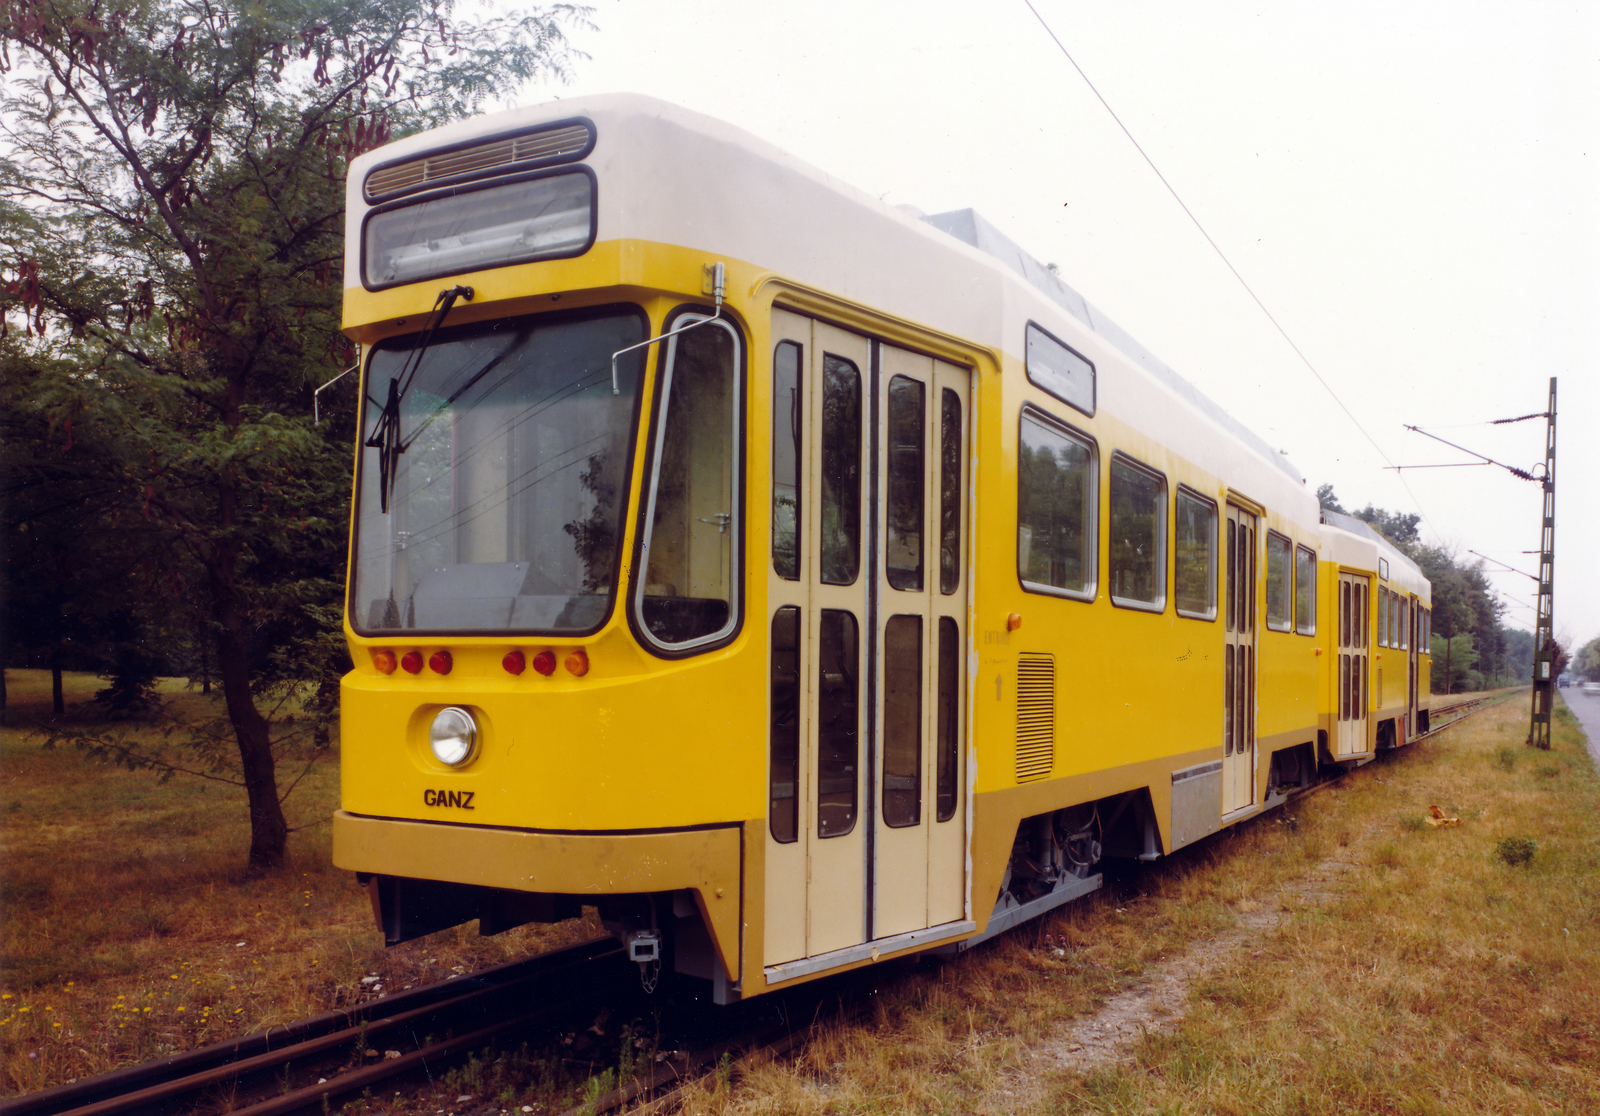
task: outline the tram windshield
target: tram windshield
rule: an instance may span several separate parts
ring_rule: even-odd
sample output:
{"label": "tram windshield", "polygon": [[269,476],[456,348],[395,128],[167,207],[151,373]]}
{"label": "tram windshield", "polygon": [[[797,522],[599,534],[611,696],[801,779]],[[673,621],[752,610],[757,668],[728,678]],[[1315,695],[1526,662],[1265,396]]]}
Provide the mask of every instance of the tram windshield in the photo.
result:
{"label": "tram windshield", "polygon": [[421,349],[421,334],[382,342],[373,349],[366,376],[351,616],[359,630],[578,633],[595,630],[608,614],[616,585],[641,353],[622,356],[613,393],[611,354],[646,338],[644,315],[632,310],[582,318],[525,317],[442,329]]}

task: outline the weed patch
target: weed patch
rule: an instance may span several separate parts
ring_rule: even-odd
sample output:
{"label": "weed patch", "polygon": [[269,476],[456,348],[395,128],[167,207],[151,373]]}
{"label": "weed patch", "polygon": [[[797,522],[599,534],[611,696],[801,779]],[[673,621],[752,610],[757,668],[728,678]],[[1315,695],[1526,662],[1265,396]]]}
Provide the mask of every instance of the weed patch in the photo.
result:
{"label": "weed patch", "polygon": [[[555,927],[526,927],[482,939],[473,923],[386,951],[366,894],[349,874],[332,868],[328,820],[338,805],[337,759],[312,767],[287,805],[292,832],[288,867],[277,873],[253,876],[244,869],[250,834],[243,790],[227,785],[122,768],[69,748],[46,749],[41,731],[51,720],[48,672],[8,671],[8,725],[0,730],[0,1052],[0,1094],[28,1092],[277,1025],[592,936],[598,929],[575,921]],[[94,727],[103,714],[91,701],[99,683],[91,675],[66,675],[67,721]],[[195,694],[168,680],[160,687],[163,702],[194,720],[218,714],[220,696]],[[165,726],[131,719],[116,726],[131,739],[158,738]]]}

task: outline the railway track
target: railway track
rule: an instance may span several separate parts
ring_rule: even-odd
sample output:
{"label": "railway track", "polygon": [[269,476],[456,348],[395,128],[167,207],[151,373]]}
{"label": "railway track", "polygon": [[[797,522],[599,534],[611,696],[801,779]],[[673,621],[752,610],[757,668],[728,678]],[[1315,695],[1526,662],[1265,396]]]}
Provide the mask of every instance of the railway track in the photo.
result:
{"label": "railway track", "polygon": [[[145,1113],[228,1111],[236,1116],[273,1116],[319,1108],[338,1098],[433,1066],[511,1034],[560,1024],[614,980],[620,990],[631,985],[633,974],[616,939],[602,937],[523,961],[493,967],[457,979],[393,995],[352,1010],[329,1013],[286,1026],[0,1102],[0,1116],[128,1116]],[[564,1116],[611,1111],[641,1101],[642,1111],[665,1112],[676,1103],[679,1091],[760,1051],[779,1058],[804,1042],[818,1022],[834,1023],[861,1010],[850,994],[815,989],[803,1005],[788,1005],[775,1023],[770,1017],[729,1029],[691,1053],[661,1062]],[[1411,742],[1432,738],[1468,717],[1520,694],[1513,691],[1474,697],[1431,709],[1432,727]],[[797,1029],[789,1025],[796,1006],[807,1012],[808,1025]],[[1323,781],[1293,796],[1298,799],[1341,780],[1342,776]],[[294,1087],[291,1066],[307,1081]],[[722,1017],[730,1023],[738,1011],[725,1008]],[[438,1042],[418,1037],[445,1034]]]}
{"label": "railway track", "polygon": [[434,1065],[510,1033],[563,1022],[578,999],[588,997],[620,977],[632,977],[631,966],[621,965],[623,949],[615,939],[606,937],[388,997],[349,1011],[336,1012],[1,1102],[0,1116],[126,1116],[145,1113],[228,1111],[236,1116],[270,1116],[321,1107],[328,1101]]}
{"label": "railway track", "polygon": [[[1503,692],[1486,694],[1441,706],[1435,706],[1430,712],[1430,729],[1414,738],[1413,741],[1427,739],[1440,733],[1469,716],[1517,696],[1524,692],[1521,688]],[[1433,723],[1436,717],[1448,715],[1449,719],[1437,724]]]}

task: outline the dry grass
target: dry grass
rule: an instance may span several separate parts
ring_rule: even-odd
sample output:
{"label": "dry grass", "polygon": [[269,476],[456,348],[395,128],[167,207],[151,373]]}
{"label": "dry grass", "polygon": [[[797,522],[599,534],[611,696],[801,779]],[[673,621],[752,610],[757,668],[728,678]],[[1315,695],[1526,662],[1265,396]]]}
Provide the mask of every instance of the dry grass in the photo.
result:
{"label": "dry grass", "polygon": [[[588,936],[577,922],[480,938],[472,925],[385,951],[366,894],[349,874],[331,868],[328,820],[338,800],[337,757],[324,760],[289,798],[290,866],[282,872],[254,877],[243,870],[249,835],[244,794],[237,788],[180,777],[164,783],[155,775],[96,764],[70,748],[43,749],[39,729],[50,717],[48,672],[8,671],[10,727],[0,729],[0,1069],[0,1093],[31,1091],[256,1030]],[[67,676],[67,720],[93,723],[89,700],[101,684],[91,676]],[[165,684],[163,699],[193,716],[216,701]],[[154,726],[132,725],[132,734],[154,733]]]}
{"label": "dry grass", "polygon": [[[927,966],[898,981],[887,969],[881,1004],[870,1024],[835,1028],[792,1061],[754,1066],[737,1081],[693,1096],[685,1111],[727,1113],[1027,1112],[1074,1113],[1533,1113],[1600,1112],[1600,783],[1570,715],[1558,725],[1549,754],[1526,750],[1527,703],[1514,699],[1437,738],[1361,771],[1296,807],[1184,852],[1058,915],[942,968]],[[1065,1068],[1040,1054],[1162,962],[1211,953],[1195,970],[1181,1018],[1151,1027],[1116,1058],[1085,1069]],[[1530,838],[1538,848],[1529,864],[1515,868],[1496,853],[1506,838]],[[1434,803],[1463,821],[1434,830],[1421,819]]]}

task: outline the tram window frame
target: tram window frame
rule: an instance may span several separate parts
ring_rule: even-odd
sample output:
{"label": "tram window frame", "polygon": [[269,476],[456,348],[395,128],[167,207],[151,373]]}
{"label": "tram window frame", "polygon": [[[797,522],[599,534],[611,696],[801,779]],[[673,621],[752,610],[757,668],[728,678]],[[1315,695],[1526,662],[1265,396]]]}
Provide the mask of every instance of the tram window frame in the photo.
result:
{"label": "tram window frame", "polygon": [[746,413],[748,349],[743,332],[728,316],[714,317],[714,310],[694,304],[677,307],[665,317],[659,337],[672,332],[685,318],[698,317],[708,328],[725,330],[734,342],[732,378],[731,487],[729,515],[729,618],[717,631],[672,644],[660,639],[651,631],[642,614],[648,579],[648,547],[652,540],[663,447],[667,434],[670,375],[681,338],[675,337],[660,345],[652,391],[647,448],[636,521],[627,612],[630,628],[642,647],[659,658],[676,659],[703,654],[727,645],[738,637],[743,627],[745,607],[746,531],[744,509],[747,469],[748,417]]}
{"label": "tram window frame", "polygon": [[[1284,632],[1292,631],[1294,624],[1294,542],[1287,536],[1269,528],[1266,541],[1264,591],[1266,598],[1266,614],[1265,625],[1268,630]],[[1280,591],[1282,595],[1280,619],[1275,620],[1273,609],[1275,547],[1279,549],[1278,559],[1282,564]]]}
{"label": "tram window frame", "polygon": [[[1294,630],[1301,635],[1314,635],[1316,631],[1316,620],[1317,572],[1318,564],[1316,552],[1305,546],[1297,544],[1295,548],[1294,575]],[[1310,577],[1302,579],[1302,558],[1309,561]],[[1302,610],[1302,588],[1304,588],[1304,607]]]}
{"label": "tram window frame", "polygon": [[[620,603],[625,609],[628,595],[626,579],[621,576],[627,518],[637,514],[630,482],[638,454],[638,427],[646,411],[645,379],[648,368],[642,356],[625,358],[625,362],[637,361],[632,374],[631,403],[628,414],[627,453],[620,472],[620,491],[611,569],[612,587],[604,608],[592,626],[568,628],[540,627],[529,625],[482,628],[461,624],[438,627],[393,627],[370,624],[366,619],[370,612],[359,605],[365,578],[363,570],[367,550],[376,545],[364,518],[370,498],[368,453],[357,454],[349,583],[346,594],[346,613],[356,634],[372,637],[437,633],[461,636],[485,635],[502,638],[509,634],[585,638],[596,634],[612,622]],[[486,328],[493,331],[526,323],[538,329],[625,314],[639,322],[641,339],[650,337],[651,321],[644,308],[635,303],[611,303],[587,308],[515,316],[478,323],[443,327],[433,345],[440,346],[454,337]],[[372,400],[377,393],[373,357],[384,349],[422,335],[419,330],[377,342],[365,352],[361,372],[365,399]],[[372,433],[363,415],[357,419],[362,441]]]}
{"label": "tram window frame", "polygon": [[[1168,533],[1167,529],[1168,481],[1164,473],[1119,450],[1113,452],[1108,473],[1107,554],[1108,596],[1115,607],[1154,613],[1164,613],[1167,601],[1167,565]],[[1116,576],[1119,568],[1114,559],[1115,542],[1111,537],[1117,499],[1119,471],[1157,483],[1156,508],[1151,518],[1155,530],[1154,555],[1151,563],[1158,585],[1154,599],[1121,596],[1116,591]]]}
{"label": "tram window frame", "polygon": [[1378,645],[1382,647],[1388,647],[1388,632],[1389,592],[1388,587],[1379,586],[1379,612],[1377,620]]}
{"label": "tram window frame", "polygon": [[[1020,586],[1024,591],[1084,602],[1094,602],[1098,592],[1099,552],[1099,508],[1100,454],[1097,440],[1044,410],[1027,404],[1018,413],[1018,502],[1016,515],[1017,571]],[[1087,478],[1085,484],[1085,521],[1082,526],[1084,570],[1081,589],[1072,589],[1027,579],[1023,560],[1021,502],[1024,477],[1020,462],[1024,446],[1022,438],[1023,424],[1030,422],[1046,432],[1078,445],[1087,455]]]}
{"label": "tram window frame", "polygon": [[[1036,322],[1030,320],[1026,325],[1024,350],[1026,375],[1029,382],[1054,398],[1092,418],[1097,412],[1097,371],[1094,362]],[[1046,363],[1046,357],[1054,357],[1071,371],[1083,375],[1086,369],[1087,406],[1081,401],[1084,394],[1083,388],[1076,388],[1077,399],[1073,397],[1076,384]],[[1082,368],[1072,366],[1081,362]]]}
{"label": "tram window frame", "polygon": [[803,614],[799,606],[785,605],[775,609],[771,621],[771,642],[769,676],[769,772],[768,805],[769,830],[774,841],[781,844],[797,842],[800,829],[800,757],[801,685],[799,660]]}
{"label": "tram window frame", "polygon": [[[597,240],[599,203],[597,174],[588,165],[568,163],[515,174],[460,183],[434,191],[406,194],[370,207],[361,219],[359,250],[360,279],[365,290],[375,292],[428,281],[553,260],[580,257],[592,249]],[[499,188],[505,188],[533,181],[571,175],[586,177],[589,183],[588,232],[582,243],[568,250],[535,253],[505,261],[480,260],[389,281],[369,277],[369,227],[372,221],[395,211]]]}
{"label": "tram window frame", "polygon": [[[771,544],[773,573],[786,581],[800,581],[804,540],[803,511],[805,495],[803,422],[805,380],[804,349],[800,342],[784,339],[774,346],[772,373],[772,409]],[[779,490],[780,476],[779,448],[784,439],[780,438],[780,417],[783,413],[778,398],[779,391],[787,385],[794,396],[787,414],[790,440],[793,449],[792,476],[793,502],[792,549],[782,552],[779,547],[781,498]],[[778,354],[793,350],[793,369],[784,368]],[[785,379],[792,372],[793,383],[789,386]]]}
{"label": "tram window frame", "polygon": [[[1176,614],[1182,617],[1214,622],[1219,618],[1218,592],[1219,580],[1219,536],[1220,510],[1217,502],[1180,483],[1173,500],[1174,527],[1171,534],[1173,558],[1173,581],[1172,596]],[[1208,596],[1208,610],[1201,612],[1185,609],[1182,603],[1183,598],[1179,588],[1182,581],[1178,571],[1179,564],[1184,562],[1177,525],[1180,501],[1188,500],[1209,510],[1211,525],[1208,551],[1206,556],[1205,583]]]}

